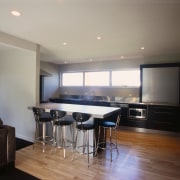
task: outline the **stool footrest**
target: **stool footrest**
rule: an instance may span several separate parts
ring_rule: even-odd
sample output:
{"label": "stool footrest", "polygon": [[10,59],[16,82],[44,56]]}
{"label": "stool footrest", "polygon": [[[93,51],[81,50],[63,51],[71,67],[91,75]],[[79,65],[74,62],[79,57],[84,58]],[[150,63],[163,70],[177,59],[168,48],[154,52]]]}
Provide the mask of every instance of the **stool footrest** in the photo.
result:
{"label": "stool footrest", "polygon": [[41,142],[46,141],[44,142],[49,141],[53,141],[53,137],[49,136],[45,136],[45,138],[41,136],[40,137],[36,137],[36,141],[35,139],[36,143],[38,141],[43,141]]}
{"label": "stool footrest", "polygon": [[[82,146],[77,146],[75,151],[81,154],[88,154],[88,152],[86,152],[88,147],[87,145],[80,145]],[[93,154],[96,153],[97,149],[96,147],[95,149],[93,145],[89,145],[89,148],[94,150],[89,151],[89,154]],[[81,151],[78,149],[82,148],[82,151]],[[83,153],[83,147],[85,149]]]}
{"label": "stool footrest", "polygon": [[[99,148],[97,149],[108,150],[113,149],[117,149],[117,148],[116,144],[112,142],[110,143],[104,142],[100,142],[102,143],[99,143],[97,147]],[[108,143],[108,147],[107,145]],[[102,145],[102,146],[101,147],[101,145]],[[104,145],[104,146],[103,147],[103,145]],[[111,146],[112,146],[112,147],[111,148]]]}

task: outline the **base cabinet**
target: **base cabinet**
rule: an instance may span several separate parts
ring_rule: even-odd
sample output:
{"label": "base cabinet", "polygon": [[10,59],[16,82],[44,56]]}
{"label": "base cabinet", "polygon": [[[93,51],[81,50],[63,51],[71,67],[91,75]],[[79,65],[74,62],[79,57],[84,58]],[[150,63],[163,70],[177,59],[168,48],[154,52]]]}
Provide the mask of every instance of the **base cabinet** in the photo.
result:
{"label": "base cabinet", "polygon": [[143,128],[147,128],[147,119],[143,119],[129,118],[127,121],[127,126],[134,127]]}
{"label": "base cabinet", "polygon": [[167,106],[153,105],[149,105],[148,108],[148,121],[147,128],[152,129],[162,130],[169,131],[173,131],[177,132],[180,131],[180,107],[172,106]]}
{"label": "base cabinet", "polygon": [[146,119],[130,118],[128,115],[128,108],[121,108],[121,119],[120,126],[126,126],[131,127],[144,128],[156,130],[169,131],[176,132],[180,132],[180,106],[176,106],[158,105],[147,105],[147,117]]}
{"label": "base cabinet", "polygon": [[121,107],[121,116],[120,125],[127,125],[128,109],[129,108],[123,107]]}
{"label": "base cabinet", "polygon": [[[123,103],[123,106],[117,105],[119,106],[113,106],[114,107],[121,107],[121,115],[120,126],[126,126],[131,127],[144,128],[158,130],[169,131],[176,132],[180,132],[180,106],[175,106],[161,105],[155,104],[157,105],[147,104],[143,104],[135,103],[133,104]],[[107,106],[111,106],[110,104],[112,104],[110,102],[102,101],[92,101],[69,99],[54,98],[49,100],[52,102],[61,103],[77,104],[86,105]],[[147,117],[143,119],[137,118],[133,118],[129,116],[129,108],[147,109]],[[116,121],[116,116],[108,117],[108,120]]]}
{"label": "base cabinet", "polygon": [[143,128],[147,128],[147,119],[135,118],[129,117],[129,108],[126,108],[122,107],[121,110],[121,118],[120,125],[124,126],[135,127]]}

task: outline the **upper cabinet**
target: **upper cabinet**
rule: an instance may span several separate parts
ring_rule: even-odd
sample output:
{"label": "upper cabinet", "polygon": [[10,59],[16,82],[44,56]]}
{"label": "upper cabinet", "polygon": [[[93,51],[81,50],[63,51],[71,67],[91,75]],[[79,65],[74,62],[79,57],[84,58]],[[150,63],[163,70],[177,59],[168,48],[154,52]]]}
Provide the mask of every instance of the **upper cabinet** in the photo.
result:
{"label": "upper cabinet", "polygon": [[140,75],[141,79],[140,94],[140,102],[147,103],[169,104],[172,104],[179,105],[180,101],[180,63],[175,63],[173,64],[154,64],[140,65],[140,71],[141,69]]}

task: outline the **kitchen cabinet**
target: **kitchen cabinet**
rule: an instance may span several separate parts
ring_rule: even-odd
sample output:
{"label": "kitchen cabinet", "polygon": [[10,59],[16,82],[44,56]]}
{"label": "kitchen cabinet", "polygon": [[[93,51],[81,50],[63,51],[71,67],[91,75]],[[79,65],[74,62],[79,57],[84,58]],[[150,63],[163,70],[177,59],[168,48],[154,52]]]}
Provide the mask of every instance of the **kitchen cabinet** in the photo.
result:
{"label": "kitchen cabinet", "polygon": [[128,104],[128,103],[113,102],[111,102],[110,105],[112,107],[120,107],[121,109],[121,114],[120,125],[119,123],[120,127],[122,125],[127,125],[128,110],[129,105]]}
{"label": "kitchen cabinet", "polygon": [[147,119],[143,119],[131,118],[127,118],[127,121],[122,124],[123,125],[130,127],[145,128],[147,128]]}
{"label": "kitchen cabinet", "polygon": [[180,131],[180,107],[178,106],[174,106],[156,105],[148,105],[148,121],[147,128],[151,129],[162,130],[169,131],[173,131],[177,132]]}
{"label": "kitchen cabinet", "polygon": [[145,103],[149,103],[170,104],[180,104],[180,63],[169,63],[167,64],[148,64],[140,65],[141,75],[140,74],[141,79],[140,94],[140,102]]}
{"label": "kitchen cabinet", "polygon": [[142,128],[147,128],[147,104],[136,103],[134,104],[129,104],[128,114],[127,118],[127,122],[128,126]]}
{"label": "kitchen cabinet", "polygon": [[128,109],[127,107],[121,107],[121,116],[120,125],[127,125]]}
{"label": "kitchen cabinet", "polygon": [[[120,126],[125,126],[129,127],[142,128],[157,130],[169,131],[176,132],[180,132],[180,107],[179,105],[175,106],[169,105],[162,105],[155,103],[156,104],[146,103],[124,103],[116,102],[96,101],[86,100],[76,99],[78,100],[56,98],[55,99],[51,99],[51,102],[62,103],[78,104],[87,105],[106,106],[117,107],[121,107],[121,115]],[[115,121],[116,119],[116,115],[111,116],[106,119],[109,120]],[[139,114],[139,112],[142,112],[142,115]],[[133,111],[129,114],[130,110]],[[95,120],[98,121],[98,119]]]}
{"label": "kitchen cabinet", "polygon": [[146,116],[147,109],[147,105],[143,104],[136,103],[134,104],[130,104],[129,103],[128,108],[125,109],[121,108],[122,123],[121,121],[120,125],[122,125],[132,127],[146,128],[147,126],[147,114]]}
{"label": "kitchen cabinet", "polygon": [[[168,131],[176,132],[180,132],[180,106],[161,105],[155,104],[157,105],[145,104],[129,104],[128,108],[121,108],[121,120],[120,125],[124,126],[142,128],[157,130]],[[132,108],[137,109],[145,109],[147,113],[146,117],[144,118],[138,118],[134,116],[130,117],[129,114],[129,108],[132,109]]]}

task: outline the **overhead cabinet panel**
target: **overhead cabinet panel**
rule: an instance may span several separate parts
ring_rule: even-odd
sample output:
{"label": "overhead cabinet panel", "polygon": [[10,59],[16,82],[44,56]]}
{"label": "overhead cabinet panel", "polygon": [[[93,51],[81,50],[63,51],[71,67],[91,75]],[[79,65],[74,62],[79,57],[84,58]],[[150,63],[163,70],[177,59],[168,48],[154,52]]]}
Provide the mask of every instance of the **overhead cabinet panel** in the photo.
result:
{"label": "overhead cabinet panel", "polygon": [[147,103],[154,103],[173,104],[179,104],[179,67],[154,67],[150,68],[142,68],[142,97],[141,95],[142,102]]}

